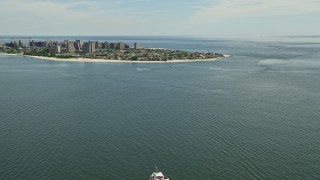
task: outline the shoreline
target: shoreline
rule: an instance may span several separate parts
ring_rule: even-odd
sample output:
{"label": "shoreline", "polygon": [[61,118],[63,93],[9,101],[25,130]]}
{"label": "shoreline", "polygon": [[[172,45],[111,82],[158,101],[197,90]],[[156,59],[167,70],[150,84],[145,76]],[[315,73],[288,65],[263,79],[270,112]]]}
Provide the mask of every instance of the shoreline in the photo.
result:
{"label": "shoreline", "polygon": [[14,54],[4,53],[0,53],[0,55],[14,56],[23,56],[19,54]]}
{"label": "shoreline", "polygon": [[[104,59],[100,59],[80,58],[63,58],[49,57],[35,56],[16,54],[12,54],[0,53],[0,55],[19,56],[23,57],[27,57],[37,59],[53,61],[68,62],[72,62],[99,63],[174,63],[193,62],[206,62],[215,61],[223,57],[206,59],[177,59],[165,61],[140,61],[120,60]],[[231,56],[229,55],[225,55],[224,54],[224,58],[227,58]]]}
{"label": "shoreline", "polygon": [[102,59],[78,58],[62,58],[48,57],[36,56],[22,55],[22,57],[28,57],[38,59],[54,61],[67,62],[80,62],[99,63],[172,63],[191,62],[204,62],[215,61],[219,59],[220,58],[201,59],[180,59],[164,61],[139,61],[121,60]]}

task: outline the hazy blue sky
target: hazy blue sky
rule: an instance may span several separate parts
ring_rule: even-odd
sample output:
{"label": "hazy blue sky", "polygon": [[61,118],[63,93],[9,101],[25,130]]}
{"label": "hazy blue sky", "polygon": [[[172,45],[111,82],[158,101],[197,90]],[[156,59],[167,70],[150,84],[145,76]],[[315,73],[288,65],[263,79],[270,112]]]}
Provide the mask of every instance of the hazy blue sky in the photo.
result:
{"label": "hazy blue sky", "polygon": [[0,35],[204,35],[233,36],[259,36],[282,35],[320,35],[320,0],[0,0]]}

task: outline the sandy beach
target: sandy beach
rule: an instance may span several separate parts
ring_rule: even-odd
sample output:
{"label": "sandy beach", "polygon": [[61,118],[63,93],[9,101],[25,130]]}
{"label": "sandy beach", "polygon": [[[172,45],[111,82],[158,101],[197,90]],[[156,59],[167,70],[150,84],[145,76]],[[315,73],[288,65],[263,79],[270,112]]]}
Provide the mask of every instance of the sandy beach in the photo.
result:
{"label": "sandy beach", "polygon": [[205,59],[194,59],[178,60],[160,61],[137,61],[121,60],[117,60],[99,59],[79,58],[65,58],[67,59],[59,58],[49,57],[31,56],[23,55],[23,57],[29,57],[38,59],[55,61],[72,62],[83,62],[102,63],[172,63],[191,62],[203,62],[214,61],[218,59],[219,58]]}
{"label": "sandy beach", "polygon": [[22,56],[18,54],[12,54],[4,53],[0,53],[0,55],[13,56]]}

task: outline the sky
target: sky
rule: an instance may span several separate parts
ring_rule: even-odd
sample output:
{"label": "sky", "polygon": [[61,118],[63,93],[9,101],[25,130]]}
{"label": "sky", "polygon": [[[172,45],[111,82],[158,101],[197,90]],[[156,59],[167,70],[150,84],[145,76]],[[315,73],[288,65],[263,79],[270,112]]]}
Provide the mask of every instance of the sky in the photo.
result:
{"label": "sky", "polygon": [[100,35],[104,36],[117,35],[144,35],[148,36],[155,35],[163,36],[172,35],[184,35],[233,36],[243,37],[252,36],[269,36],[320,35],[320,0],[0,0],[0,35],[95,35]]}

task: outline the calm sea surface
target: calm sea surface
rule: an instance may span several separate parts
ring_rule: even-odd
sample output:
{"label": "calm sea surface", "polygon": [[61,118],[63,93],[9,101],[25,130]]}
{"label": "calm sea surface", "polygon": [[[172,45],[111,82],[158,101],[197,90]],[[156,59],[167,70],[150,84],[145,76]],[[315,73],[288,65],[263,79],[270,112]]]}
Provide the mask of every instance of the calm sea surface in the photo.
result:
{"label": "calm sea surface", "polygon": [[[69,39],[112,41],[122,40],[131,44],[137,40],[145,47],[154,47],[203,51],[215,51],[233,56],[213,62],[144,64],[55,62],[15,56],[0,55],[0,179],[12,180],[55,179],[147,180],[157,165],[171,180],[238,179],[320,179],[320,37],[287,37],[259,40],[240,40],[206,37],[69,37]],[[62,40],[68,37],[38,37],[34,39],[53,39]],[[3,36],[0,41],[8,41]]]}

